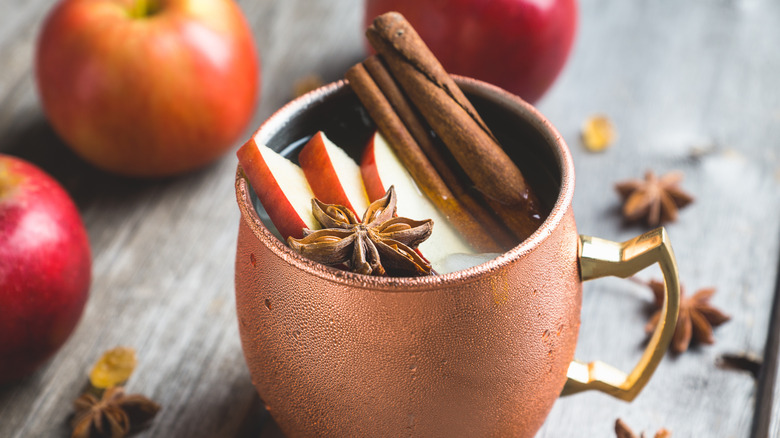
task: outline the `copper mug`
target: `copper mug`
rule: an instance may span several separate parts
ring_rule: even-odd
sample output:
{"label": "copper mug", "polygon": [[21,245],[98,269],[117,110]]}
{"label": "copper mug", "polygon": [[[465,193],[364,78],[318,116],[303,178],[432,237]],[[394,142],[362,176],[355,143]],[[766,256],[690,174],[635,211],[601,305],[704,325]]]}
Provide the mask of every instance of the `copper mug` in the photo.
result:
{"label": "copper mug", "polygon": [[[273,418],[287,436],[381,437],[406,435],[425,436],[534,436],[559,395],[594,389],[631,401],[649,380],[665,352],[673,334],[679,303],[679,285],[675,260],[666,232],[661,228],[622,243],[578,235],[572,211],[574,168],[568,148],[559,133],[533,106],[498,88],[473,79],[457,78],[457,82],[515,160],[531,183],[553,208],[541,227],[529,238],[493,260],[465,270],[442,275],[413,278],[370,277],[329,268],[299,256],[273,235],[257,215],[262,206],[238,167],[235,192],[241,213],[236,260],[236,305],[243,350],[253,383]],[[601,362],[583,363],[573,360],[580,322],[582,281],[607,276],[627,277],[657,262],[663,273],[666,291],[660,321],[636,367],[628,374]],[[369,120],[349,86],[342,81],[318,89],[287,104],[260,126],[253,139],[279,151],[320,129],[355,156],[372,131]]]}

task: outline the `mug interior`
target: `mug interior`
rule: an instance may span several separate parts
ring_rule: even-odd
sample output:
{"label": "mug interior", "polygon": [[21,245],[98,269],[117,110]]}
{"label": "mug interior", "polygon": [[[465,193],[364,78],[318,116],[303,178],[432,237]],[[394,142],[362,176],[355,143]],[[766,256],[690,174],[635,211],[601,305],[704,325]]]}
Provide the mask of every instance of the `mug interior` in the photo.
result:
{"label": "mug interior", "polygon": [[[567,146],[558,132],[534,107],[502,89],[470,78],[456,77],[456,81],[495,135],[509,156],[518,166],[528,182],[549,212],[542,225],[528,238],[497,258],[459,273],[458,280],[463,281],[467,277],[492,268],[531,250],[557,226],[571,202],[574,183],[573,165]],[[288,103],[262,124],[254,136],[257,144],[264,144],[297,164],[297,153],[316,132],[321,130],[359,164],[362,152],[377,127],[346,81],[338,81],[315,90]],[[263,206],[247,182],[248,192],[253,206],[260,217],[266,217]],[[395,282],[389,277],[371,277],[369,283]],[[434,276],[436,282],[446,281],[453,273]],[[430,282],[430,277],[416,277],[403,280]],[[286,251],[293,252],[282,242],[277,242],[281,245],[268,245]],[[365,275],[347,273],[338,277],[360,276],[365,283]],[[271,233],[259,233],[258,238],[268,240]],[[295,254],[306,265],[316,263]]]}

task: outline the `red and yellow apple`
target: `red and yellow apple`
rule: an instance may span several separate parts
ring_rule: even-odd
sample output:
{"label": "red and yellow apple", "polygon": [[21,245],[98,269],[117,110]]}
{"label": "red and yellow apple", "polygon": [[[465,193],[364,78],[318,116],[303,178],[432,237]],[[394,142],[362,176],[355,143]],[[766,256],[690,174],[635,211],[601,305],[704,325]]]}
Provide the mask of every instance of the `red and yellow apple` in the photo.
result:
{"label": "red and yellow apple", "polygon": [[0,154],[0,384],[15,380],[31,373],[59,349],[69,336],[79,320],[88,297],[91,275],[91,255],[87,234],[77,209],[67,193],[54,179],[37,167],[16,157]]}
{"label": "red and yellow apple", "polygon": [[307,181],[305,174],[299,167],[263,144],[259,144],[252,138],[238,150],[237,154],[241,167],[249,182],[258,197],[270,219],[285,241],[288,237],[303,238],[303,228],[316,229],[321,228],[312,213],[312,200],[315,196]]}
{"label": "red and yellow apple", "polygon": [[536,102],[553,83],[567,60],[575,34],[578,14],[576,0],[365,0],[365,25],[369,25],[376,16],[389,11],[397,11],[403,14],[414,27],[448,72],[476,78],[496,85],[518,95],[529,102]]}
{"label": "red and yellow apple", "polygon": [[311,138],[298,154],[298,160],[310,186],[318,200],[324,203],[342,205],[350,208],[357,218],[361,218],[368,207],[368,199],[359,167],[345,151],[333,143],[323,132],[319,131]]}
{"label": "red and yellow apple", "polygon": [[251,31],[239,7],[231,0],[61,0],[50,13],[39,37],[36,58],[37,84],[43,108],[54,129],[77,154],[101,169],[129,176],[156,177],[181,173],[206,165],[223,155],[243,133],[254,111],[259,94],[259,61]]}

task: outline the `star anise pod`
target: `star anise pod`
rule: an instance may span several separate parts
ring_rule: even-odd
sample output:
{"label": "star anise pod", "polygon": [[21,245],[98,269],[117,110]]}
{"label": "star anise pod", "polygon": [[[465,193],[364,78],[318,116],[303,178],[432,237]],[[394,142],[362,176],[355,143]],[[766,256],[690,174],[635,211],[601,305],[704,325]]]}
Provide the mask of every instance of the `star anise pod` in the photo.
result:
{"label": "star anise pod", "polygon": [[101,437],[120,438],[126,436],[132,429],[143,425],[152,419],[160,409],[159,405],[142,395],[136,394],[126,395],[122,386],[116,386],[107,389],[100,399],[90,393],[85,393],[73,402],[76,412],[72,423],[73,429],[72,438],[92,438]]}
{"label": "star anise pod", "polygon": [[617,183],[615,188],[624,201],[622,212],[627,221],[636,221],[644,218],[649,226],[656,226],[662,223],[676,221],[679,210],[694,201],[693,197],[682,190],[679,185],[683,177],[682,172],[670,172],[658,178],[653,171],[647,171],[644,180],[635,179]]}
{"label": "star anise pod", "polygon": [[[615,425],[615,430],[617,438],[645,438],[645,434],[638,435],[631,430],[621,419],[617,419]],[[662,428],[654,434],[654,438],[671,438],[671,432],[664,428]]]}
{"label": "star anise pod", "polygon": [[[709,344],[714,344],[713,328],[718,326],[728,321],[730,317],[714,307],[708,302],[715,292],[715,288],[707,288],[699,290],[692,297],[685,297],[683,288],[681,286],[681,297],[677,322],[671,345],[672,350],[678,354],[687,351],[692,338],[699,342]],[[651,317],[645,328],[647,333],[651,333],[659,323],[661,313],[660,309],[663,303],[664,291],[664,282],[652,279],[648,284],[655,296],[655,305],[658,309]]]}
{"label": "star anise pod", "polygon": [[375,275],[417,276],[431,274],[431,265],[414,250],[418,245],[429,237],[432,231],[433,223],[431,219],[420,221],[395,216],[397,199],[392,185],[384,196],[370,204],[360,221],[348,207],[339,205],[322,203],[316,198],[312,200],[312,213],[324,228],[316,231],[305,229],[303,239],[288,238],[288,244],[295,251],[308,258],[329,266],[347,264],[352,271],[363,274]]}

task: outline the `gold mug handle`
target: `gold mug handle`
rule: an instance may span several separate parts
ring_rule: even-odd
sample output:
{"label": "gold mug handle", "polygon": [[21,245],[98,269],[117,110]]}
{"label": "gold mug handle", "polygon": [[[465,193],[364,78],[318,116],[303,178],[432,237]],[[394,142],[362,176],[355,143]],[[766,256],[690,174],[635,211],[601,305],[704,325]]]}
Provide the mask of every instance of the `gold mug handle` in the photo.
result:
{"label": "gold mug handle", "polygon": [[679,310],[680,290],[676,261],[665,229],[661,227],[622,243],[586,236],[580,236],[579,256],[582,281],[611,276],[626,278],[655,263],[659,263],[663,275],[665,287],[664,301],[659,322],[641,358],[632,371],[628,374],[600,361],[585,363],[574,360],[570,365],[567,374],[567,381],[561,395],[568,395],[588,390],[598,390],[628,402],[634,399],[648,382],[667,350],[673,336]]}

